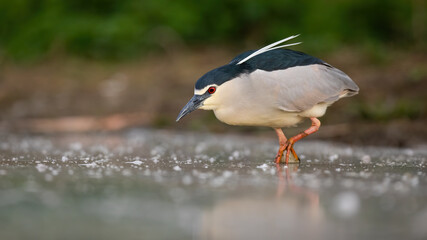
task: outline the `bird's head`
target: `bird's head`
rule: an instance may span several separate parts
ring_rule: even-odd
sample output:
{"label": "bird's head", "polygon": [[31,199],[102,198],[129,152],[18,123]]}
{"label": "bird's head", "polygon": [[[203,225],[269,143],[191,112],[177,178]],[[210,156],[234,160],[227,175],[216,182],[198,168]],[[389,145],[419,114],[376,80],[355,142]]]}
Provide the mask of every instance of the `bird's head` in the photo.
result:
{"label": "bird's head", "polygon": [[184,107],[179,114],[176,120],[177,122],[186,115],[193,111],[197,109],[212,110],[216,109],[220,105],[221,101],[221,96],[224,89],[222,89],[223,84],[237,77],[244,72],[244,70],[241,65],[232,64],[228,64],[221,67],[215,69],[209,72],[204,75],[196,82],[194,91],[194,95]]}

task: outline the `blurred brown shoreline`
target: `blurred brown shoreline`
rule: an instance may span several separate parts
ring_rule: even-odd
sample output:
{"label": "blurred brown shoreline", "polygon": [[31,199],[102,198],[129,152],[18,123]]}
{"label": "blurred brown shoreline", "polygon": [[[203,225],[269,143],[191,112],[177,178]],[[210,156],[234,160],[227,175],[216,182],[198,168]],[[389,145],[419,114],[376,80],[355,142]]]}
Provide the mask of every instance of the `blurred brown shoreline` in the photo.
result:
{"label": "blurred brown shoreline", "polygon": [[[311,140],[323,140],[363,146],[386,146],[406,148],[422,148],[427,146],[427,130],[423,121],[396,121],[387,124],[369,123],[355,123],[357,124],[346,123],[325,125],[321,127],[321,131],[310,137]],[[136,128],[144,128],[149,127],[153,118],[150,114],[140,113],[126,114],[116,114],[102,117],[86,116],[61,117],[57,118],[27,119],[20,120],[13,123],[7,122],[0,123],[0,132],[6,133],[47,134],[56,134],[106,132],[114,132]],[[214,129],[214,133],[222,132],[220,133],[240,134],[267,137],[271,135],[269,131],[265,131],[261,128],[239,128],[235,129],[225,126],[220,129]],[[287,135],[291,136],[305,129],[303,125],[292,128],[286,128],[285,131]],[[180,126],[172,127],[165,128],[168,130],[176,130]],[[205,129],[200,131],[207,133],[209,131]]]}

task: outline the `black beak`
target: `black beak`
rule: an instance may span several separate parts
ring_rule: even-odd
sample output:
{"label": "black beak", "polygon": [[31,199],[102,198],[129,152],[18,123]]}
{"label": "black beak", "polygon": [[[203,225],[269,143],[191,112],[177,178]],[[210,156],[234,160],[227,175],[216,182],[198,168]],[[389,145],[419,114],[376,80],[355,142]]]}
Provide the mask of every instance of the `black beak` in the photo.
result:
{"label": "black beak", "polygon": [[209,94],[204,94],[202,95],[194,95],[189,101],[183,108],[179,114],[176,120],[177,122],[186,115],[197,109],[202,105],[204,100],[209,97]]}

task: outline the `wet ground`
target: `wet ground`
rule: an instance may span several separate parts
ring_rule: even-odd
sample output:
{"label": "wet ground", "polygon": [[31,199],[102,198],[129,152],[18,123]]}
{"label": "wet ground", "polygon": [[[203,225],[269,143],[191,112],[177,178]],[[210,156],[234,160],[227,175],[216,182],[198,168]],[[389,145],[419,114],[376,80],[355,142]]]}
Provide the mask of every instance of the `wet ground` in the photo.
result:
{"label": "wet ground", "polygon": [[427,239],[427,150],[361,147],[303,140],[295,145],[295,149],[302,159],[301,165],[277,166],[272,162],[278,147],[273,132],[271,138],[253,138],[246,136],[175,133],[146,130],[134,130],[115,134],[58,135],[42,136],[0,135],[0,232],[3,239]]}

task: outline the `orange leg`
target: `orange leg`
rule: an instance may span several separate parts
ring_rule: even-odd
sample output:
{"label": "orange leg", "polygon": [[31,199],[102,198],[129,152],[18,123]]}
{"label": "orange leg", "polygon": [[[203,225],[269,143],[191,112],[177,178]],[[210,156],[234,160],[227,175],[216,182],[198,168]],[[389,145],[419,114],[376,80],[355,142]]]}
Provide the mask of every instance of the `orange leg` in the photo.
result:
{"label": "orange leg", "polygon": [[274,128],[275,131],[279,139],[279,141],[280,147],[276,156],[275,161],[278,165],[279,164],[283,155],[283,153],[286,149],[287,145],[287,139],[283,132],[281,128]]}
{"label": "orange leg", "polygon": [[[287,139],[282,130],[283,129],[278,128],[274,128],[275,131],[279,139],[279,141],[280,147],[275,159],[275,161],[278,165],[280,163],[283,155],[283,152],[287,149],[288,145],[288,143]],[[298,159],[298,158],[292,146],[291,145],[291,150],[295,158]]]}
{"label": "orange leg", "polygon": [[[318,131],[319,128],[321,124],[319,120],[316,118],[313,117],[309,119],[312,121],[312,126],[303,132],[295,136],[290,138],[287,142],[286,151],[286,156],[285,163],[288,164],[289,158],[289,154],[291,150],[294,156],[296,155],[293,149],[293,147],[294,143],[307,136],[317,131]],[[297,156],[296,159],[298,159]]]}

